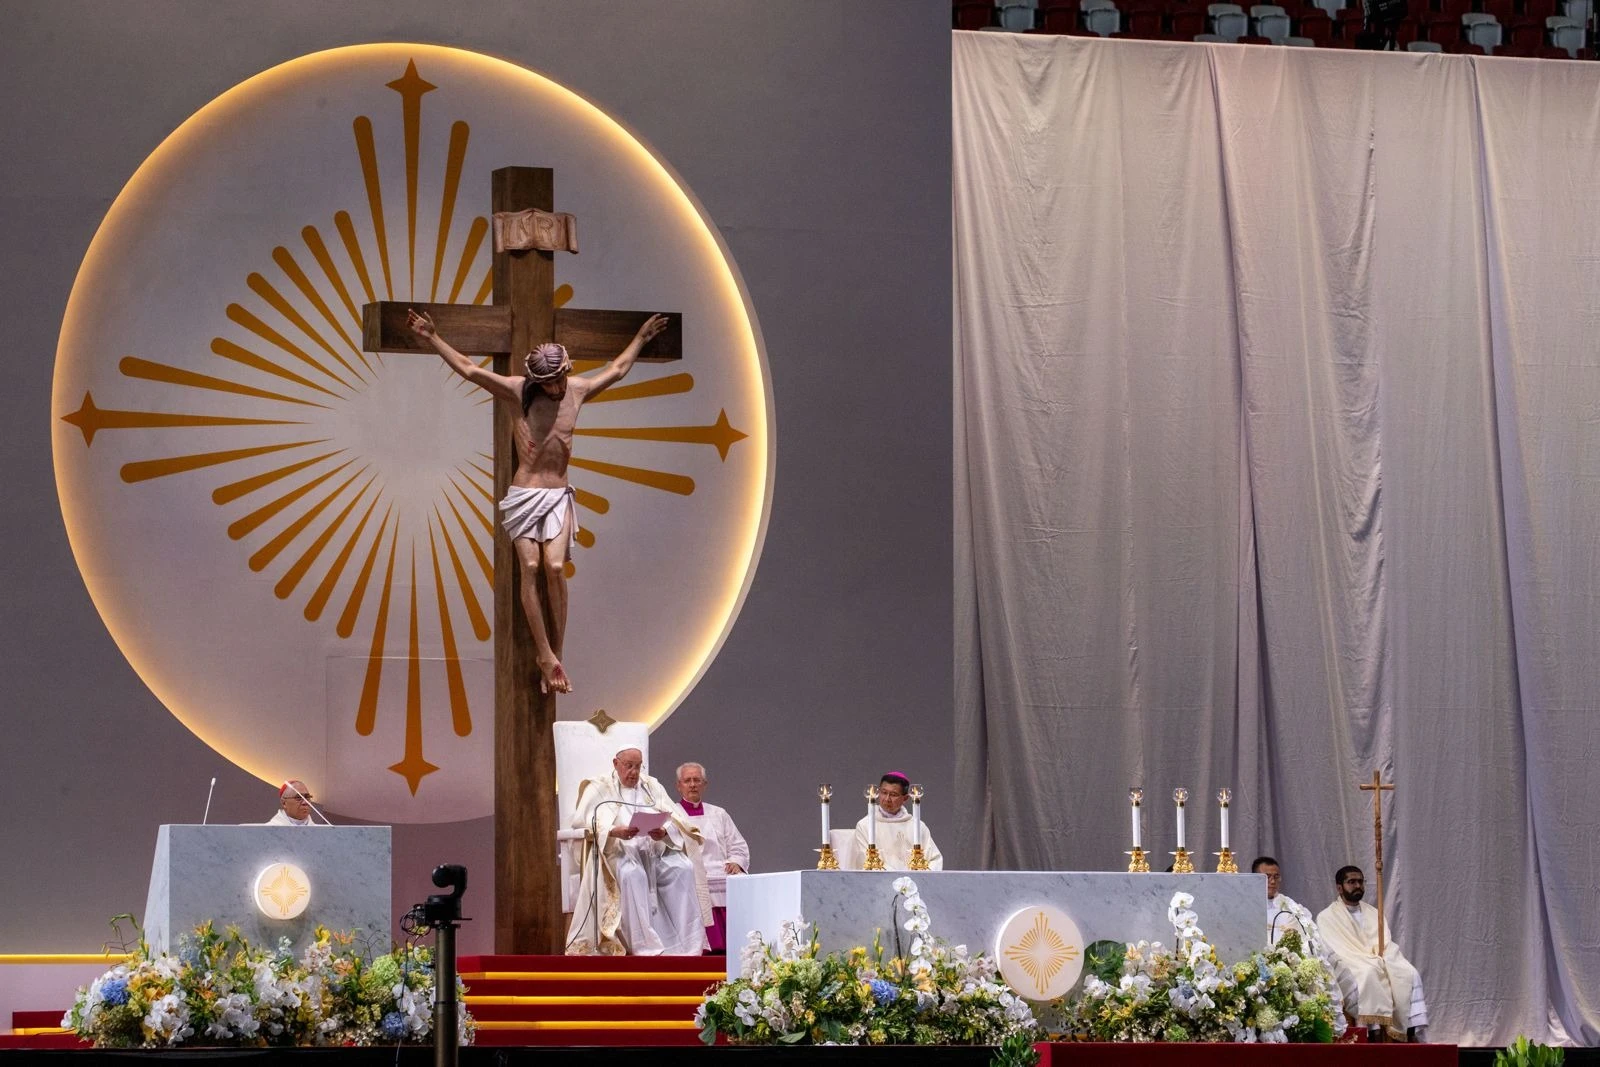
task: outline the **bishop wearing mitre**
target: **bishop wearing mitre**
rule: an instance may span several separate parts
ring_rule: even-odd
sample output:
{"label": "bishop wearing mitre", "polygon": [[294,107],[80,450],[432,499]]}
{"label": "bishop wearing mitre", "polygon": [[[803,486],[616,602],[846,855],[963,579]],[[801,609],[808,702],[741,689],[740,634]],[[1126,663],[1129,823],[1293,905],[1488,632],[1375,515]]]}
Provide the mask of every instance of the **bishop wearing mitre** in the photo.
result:
{"label": "bishop wearing mitre", "polygon": [[[589,831],[584,844],[580,884],[567,937],[567,954],[699,955],[707,948],[706,928],[712,924],[711,904],[699,855],[703,840],[657,780],[642,773],[643,754],[636,748],[626,748],[616,753],[611,774],[581,782],[571,828]],[[647,832],[632,824],[638,812],[666,814],[665,824]]]}

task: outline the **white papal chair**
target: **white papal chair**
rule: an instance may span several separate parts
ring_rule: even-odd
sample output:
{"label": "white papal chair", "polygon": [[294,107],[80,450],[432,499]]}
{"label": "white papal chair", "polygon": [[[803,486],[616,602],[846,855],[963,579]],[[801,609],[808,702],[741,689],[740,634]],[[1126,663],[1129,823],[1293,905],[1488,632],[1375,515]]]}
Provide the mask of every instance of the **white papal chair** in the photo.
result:
{"label": "white papal chair", "polygon": [[613,722],[603,732],[592,722],[586,721],[558,721],[553,726],[557,784],[558,829],[556,834],[563,914],[573,913],[581,877],[582,847],[586,830],[569,828],[576,805],[579,786],[585,780],[610,773],[614,754],[625,748],[638,748],[644,759],[643,773],[649,773],[648,725],[632,722]]}

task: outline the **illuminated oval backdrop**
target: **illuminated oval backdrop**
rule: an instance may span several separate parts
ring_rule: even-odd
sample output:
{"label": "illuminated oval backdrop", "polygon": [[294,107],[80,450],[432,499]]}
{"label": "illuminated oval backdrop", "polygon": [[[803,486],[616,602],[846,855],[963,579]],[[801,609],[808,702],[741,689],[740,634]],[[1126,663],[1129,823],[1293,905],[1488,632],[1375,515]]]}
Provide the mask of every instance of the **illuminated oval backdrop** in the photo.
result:
{"label": "illuminated oval backdrop", "polygon": [[657,722],[673,711],[713,659],[739,610],[760,553],[770,498],[772,402],[758,328],[731,260],[705,214],[664,163],[595,106],[539,74],[483,55],[434,46],[385,44],[335,49],[284,63],[222,94],[174,131],[128,181],[94,238],[71,292],[57,353],[53,395],[55,479],[72,548],[95,605],[126,657],[165,706],[210,746],[266,781],[303,778],[331,809],[365,819],[406,822],[459,820],[492,812],[492,439],[490,402],[432,356],[362,352],[360,306],[380,299],[491,303],[490,171],[507,165],[553,168],[556,210],[576,215],[580,253],[557,253],[555,301],[577,307],[669,312],[683,317],[683,360],[637,366],[629,378],[583,410],[571,468],[580,512],[565,660],[576,687],[559,714]]}

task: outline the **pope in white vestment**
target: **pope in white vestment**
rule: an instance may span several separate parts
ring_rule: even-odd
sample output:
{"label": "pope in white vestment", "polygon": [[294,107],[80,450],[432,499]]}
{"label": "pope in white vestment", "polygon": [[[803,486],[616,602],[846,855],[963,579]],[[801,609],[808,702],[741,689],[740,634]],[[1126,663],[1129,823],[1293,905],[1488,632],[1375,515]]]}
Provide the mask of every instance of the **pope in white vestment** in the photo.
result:
{"label": "pope in white vestment", "polygon": [[707,782],[705,769],[700,763],[688,762],[678,768],[677,785],[684,817],[702,833],[701,862],[712,907],[712,920],[706,931],[710,949],[714,953],[726,952],[726,886],[729,875],[747,873],[751,856],[747,842],[726,810],[718,806],[704,802],[703,795]]}
{"label": "pope in white vestment", "polygon": [[1406,1040],[1408,1031],[1427,1026],[1427,1011],[1419,975],[1386,932],[1383,956],[1377,953],[1378,910],[1362,901],[1365,879],[1359,868],[1342,868],[1338,884],[1340,896],[1315,918],[1322,940],[1351,976],[1353,989],[1346,992],[1346,1013],[1365,1026],[1382,1026],[1392,1040]]}
{"label": "pope in white vestment", "polygon": [[[908,778],[897,771],[883,775],[879,785],[879,798],[875,821],[871,815],[865,817],[856,825],[854,837],[855,858],[858,864],[864,864],[869,843],[875,832],[876,844],[886,870],[909,871],[914,841],[915,829],[910,811],[904,809],[910,785]],[[924,857],[930,870],[943,870],[943,861],[926,821],[922,819],[920,833]]]}
{"label": "pope in white vestment", "polygon": [[[642,753],[632,747],[616,754],[611,775],[581,782],[571,828],[593,831],[584,844],[580,884],[567,939],[567,954],[700,955],[707,946],[705,929],[712,921],[710,899],[698,858],[703,838],[678,809],[659,782],[641,773]],[[669,814],[665,827],[647,834],[628,825],[638,810]]]}

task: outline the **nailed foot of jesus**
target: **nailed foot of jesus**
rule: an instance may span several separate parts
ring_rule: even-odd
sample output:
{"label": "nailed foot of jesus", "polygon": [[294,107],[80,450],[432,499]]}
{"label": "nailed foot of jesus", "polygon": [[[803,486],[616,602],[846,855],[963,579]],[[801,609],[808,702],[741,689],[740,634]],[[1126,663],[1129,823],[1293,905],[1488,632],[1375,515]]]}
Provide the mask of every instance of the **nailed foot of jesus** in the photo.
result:
{"label": "nailed foot of jesus", "polygon": [[540,670],[540,693],[569,693],[573,691],[572,684],[559,661],[552,661],[548,667],[541,665]]}

